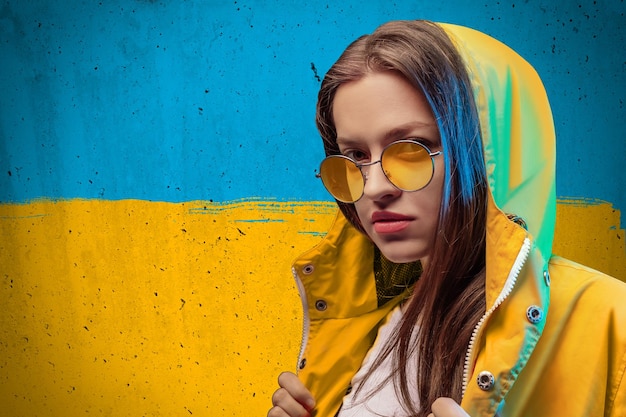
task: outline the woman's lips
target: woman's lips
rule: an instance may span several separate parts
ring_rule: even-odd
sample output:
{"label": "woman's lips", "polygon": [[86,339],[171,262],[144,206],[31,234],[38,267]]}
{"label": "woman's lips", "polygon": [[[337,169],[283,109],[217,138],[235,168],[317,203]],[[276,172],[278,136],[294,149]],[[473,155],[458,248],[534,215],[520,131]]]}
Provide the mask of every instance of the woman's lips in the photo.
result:
{"label": "woman's lips", "polygon": [[407,216],[391,212],[379,211],[373,213],[371,219],[375,232],[381,234],[387,234],[400,232],[408,227],[413,218]]}

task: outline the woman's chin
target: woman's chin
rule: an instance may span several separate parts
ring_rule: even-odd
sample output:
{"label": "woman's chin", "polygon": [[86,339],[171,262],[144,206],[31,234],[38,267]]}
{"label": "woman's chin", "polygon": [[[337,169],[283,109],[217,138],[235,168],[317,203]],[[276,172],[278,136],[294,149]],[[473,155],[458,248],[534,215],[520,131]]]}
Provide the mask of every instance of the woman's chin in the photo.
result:
{"label": "woman's chin", "polygon": [[426,254],[422,252],[418,252],[414,250],[408,250],[401,248],[393,247],[396,245],[379,245],[378,247],[381,252],[385,258],[394,263],[409,263],[421,260],[423,265],[426,258]]}

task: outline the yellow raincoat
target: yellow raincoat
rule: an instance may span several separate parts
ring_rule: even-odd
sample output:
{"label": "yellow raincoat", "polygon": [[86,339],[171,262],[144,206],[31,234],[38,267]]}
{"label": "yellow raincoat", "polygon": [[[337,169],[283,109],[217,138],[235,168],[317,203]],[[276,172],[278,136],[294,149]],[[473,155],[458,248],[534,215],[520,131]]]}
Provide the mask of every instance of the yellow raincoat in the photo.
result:
{"label": "yellow raincoat", "polygon": [[[626,284],[598,272],[551,255],[555,218],[555,138],[551,113],[543,85],[532,67],[508,47],[484,34],[464,27],[442,24],[466,61],[473,84],[481,122],[486,164],[491,192],[487,217],[486,301],[487,309],[467,350],[462,406],[471,416],[603,416],[626,417]],[[378,307],[373,268],[374,246],[368,239],[352,227],[340,212],[330,231],[320,244],[297,259],[293,266],[293,272],[300,289],[304,310],[304,332],[297,374],[317,400],[317,417],[335,416],[352,378],[375,340],[378,329],[404,295]],[[506,213],[513,213],[525,220],[527,229],[510,220]]]}

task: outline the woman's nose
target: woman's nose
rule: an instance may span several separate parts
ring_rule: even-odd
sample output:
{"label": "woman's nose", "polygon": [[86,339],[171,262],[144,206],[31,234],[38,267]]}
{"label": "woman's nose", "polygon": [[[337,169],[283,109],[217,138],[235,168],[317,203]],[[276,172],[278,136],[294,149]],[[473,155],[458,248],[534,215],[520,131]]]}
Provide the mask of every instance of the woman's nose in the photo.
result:
{"label": "woman's nose", "polygon": [[402,191],[400,190],[392,184],[384,173],[382,164],[379,161],[362,169],[364,180],[364,190],[363,195],[372,200],[383,200],[395,197],[401,194]]}

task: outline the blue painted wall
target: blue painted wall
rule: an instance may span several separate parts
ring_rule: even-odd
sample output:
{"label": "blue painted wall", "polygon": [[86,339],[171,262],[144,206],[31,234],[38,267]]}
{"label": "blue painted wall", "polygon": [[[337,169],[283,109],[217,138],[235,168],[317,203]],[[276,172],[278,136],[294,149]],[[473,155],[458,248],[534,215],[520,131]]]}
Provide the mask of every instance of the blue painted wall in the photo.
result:
{"label": "blue painted wall", "polygon": [[71,1],[65,2],[8,0],[0,6],[0,202],[25,202],[38,197],[123,199],[128,198],[176,202],[198,199],[221,201],[250,197],[309,200],[329,200],[313,174],[323,153],[313,121],[315,99],[320,78],[350,40],[389,19],[424,18],[472,26],[502,40],[525,56],[541,74],[551,99],[558,136],[557,195],[601,199],[624,211],[626,207],[624,161],[626,154],[625,68],[626,8],[623,1],[557,2],[450,1],[446,2],[310,1],[303,5],[285,1]]}

